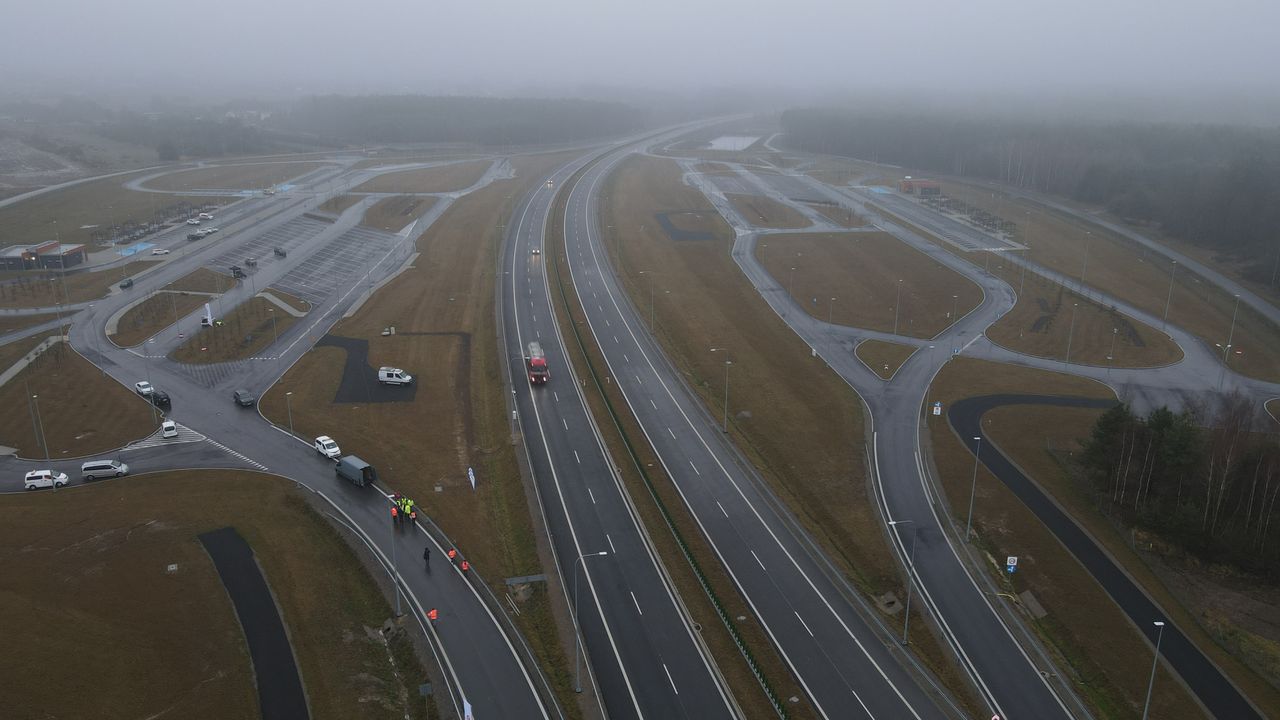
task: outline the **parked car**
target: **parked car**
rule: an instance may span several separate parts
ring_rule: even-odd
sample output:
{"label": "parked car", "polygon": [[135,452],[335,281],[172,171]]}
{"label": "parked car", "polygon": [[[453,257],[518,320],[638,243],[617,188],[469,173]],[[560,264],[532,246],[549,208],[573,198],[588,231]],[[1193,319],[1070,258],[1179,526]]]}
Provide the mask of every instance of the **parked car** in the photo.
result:
{"label": "parked car", "polygon": [[122,290],[126,290],[134,286],[134,282],[132,278],[128,278],[118,284]]}
{"label": "parked car", "polygon": [[247,390],[241,389],[234,392],[233,396],[235,403],[243,407],[252,407],[256,402],[256,398],[254,394]]}
{"label": "parked car", "polygon": [[390,385],[410,385],[413,381],[413,376],[398,368],[384,366],[378,369],[378,379],[380,383]]}
{"label": "parked car", "polygon": [[40,469],[27,472],[24,479],[24,488],[27,490],[50,487],[62,487],[68,484],[68,476],[64,473],[54,471],[50,469]]}
{"label": "parked car", "polygon": [[153,386],[147,381],[139,381],[135,383],[135,389],[138,394],[145,396],[151,395],[154,390]]}
{"label": "parked car", "polygon": [[171,420],[167,420],[162,423],[161,430],[162,438],[167,439],[178,437],[177,423]]}
{"label": "parked car", "polygon": [[240,279],[246,277],[243,269],[238,266],[234,265],[230,267],[233,278]]}
{"label": "parked car", "polygon": [[187,234],[186,239],[189,241],[194,241],[202,239],[204,237],[201,233],[197,232],[195,233],[191,233]]}
{"label": "parked car", "polygon": [[200,212],[197,217],[201,220],[212,220],[213,216],[210,213]]}
{"label": "parked car", "polygon": [[359,486],[364,486],[376,482],[377,478],[376,468],[354,455],[348,455],[339,460],[335,469],[337,476],[344,478]]}
{"label": "parked car", "polygon": [[92,481],[99,478],[110,477],[121,477],[128,474],[130,466],[118,460],[113,459],[109,460],[92,460],[83,463],[81,470],[83,480]]}
{"label": "parked car", "polygon": [[170,397],[167,392],[153,388],[152,392],[148,396],[153,405],[160,408],[171,408],[171,402]]}
{"label": "parked car", "polygon": [[318,436],[314,442],[314,446],[317,452],[323,456],[330,459],[337,460],[341,455],[340,449],[338,445],[333,439],[328,436]]}
{"label": "parked car", "polygon": [[245,267],[256,267],[258,263],[255,257],[246,257],[244,263]]}
{"label": "parked car", "polygon": [[151,251],[151,255],[156,256],[160,256],[170,254],[170,250],[162,248],[156,248]]}
{"label": "parked car", "polygon": [[188,219],[186,222],[187,225],[195,226],[199,226],[202,222],[198,219],[193,219]]}
{"label": "parked car", "polygon": [[282,248],[277,246],[273,250],[275,255],[282,258],[286,257],[286,251]]}

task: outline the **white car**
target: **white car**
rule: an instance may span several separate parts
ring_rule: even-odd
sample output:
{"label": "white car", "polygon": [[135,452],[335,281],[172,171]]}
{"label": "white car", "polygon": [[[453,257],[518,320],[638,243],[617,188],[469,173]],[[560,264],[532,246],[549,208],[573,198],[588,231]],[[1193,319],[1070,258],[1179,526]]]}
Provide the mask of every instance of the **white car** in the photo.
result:
{"label": "white car", "polygon": [[414,380],[413,376],[398,368],[384,366],[379,369],[378,376],[380,384],[397,385],[408,385],[412,384]]}
{"label": "white car", "polygon": [[149,396],[153,391],[152,385],[147,381],[140,381],[135,383],[135,388],[137,393],[143,396]]}
{"label": "white car", "polygon": [[204,230],[205,234],[212,234],[218,232],[219,228],[215,227],[211,227]]}
{"label": "white car", "polygon": [[163,439],[175,438],[178,437],[177,423],[171,420],[167,420],[162,423],[161,430]]}
{"label": "white car", "polygon": [[34,490],[39,488],[56,487],[63,487],[67,485],[68,481],[68,476],[64,473],[58,472],[49,469],[35,470],[25,473],[24,486],[25,490]]}
{"label": "white car", "polygon": [[341,452],[337,443],[331,438],[327,436],[318,436],[314,442],[314,447],[318,453],[327,458],[336,460],[340,457]]}
{"label": "white car", "polygon": [[194,226],[197,226],[201,224],[201,221],[195,218],[186,220],[186,224]]}
{"label": "white car", "polygon": [[160,256],[170,254],[170,250],[162,248],[156,248],[151,251],[151,255],[156,256]]}
{"label": "white car", "polygon": [[197,217],[201,220],[212,220],[213,216],[208,213],[200,212]]}

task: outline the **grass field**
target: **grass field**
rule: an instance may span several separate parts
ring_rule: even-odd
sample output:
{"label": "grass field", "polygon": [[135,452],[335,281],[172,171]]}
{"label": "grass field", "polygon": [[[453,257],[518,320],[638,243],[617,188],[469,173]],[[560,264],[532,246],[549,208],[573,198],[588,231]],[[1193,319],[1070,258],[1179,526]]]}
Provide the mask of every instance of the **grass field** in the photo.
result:
{"label": "grass field", "polygon": [[180,292],[212,293],[220,294],[240,282],[228,275],[205,268],[200,268],[165,286],[164,290]]}
{"label": "grass field", "polygon": [[220,318],[222,325],[209,328],[202,328],[171,354],[172,359],[179,362],[193,364],[207,364],[239,360],[257,356],[273,342],[277,336],[284,333],[297,320],[294,316],[278,308],[271,302],[261,297],[254,297],[234,308],[225,318]]}
{"label": "grass field", "polygon": [[881,377],[885,379],[891,378],[902,364],[915,352],[916,348],[911,346],[871,339],[858,344],[855,351],[858,358]]}
{"label": "grass field", "polygon": [[86,302],[106,296],[113,285],[152,266],[159,261],[137,260],[116,268],[84,273],[71,273],[63,277],[54,273],[34,272],[8,272],[0,274],[0,308],[49,307],[59,304]]}
{"label": "grass field", "polygon": [[0,334],[4,334],[21,330],[49,321],[54,320],[58,317],[57,312],[53,313],[28,315],[4,315],[0,316]]}
{"label": "grass field", "polygon": [[1013,350],[1042,357],[1066,360],[1069,345],[1071,362],[1103,366],[1140,367],[1165,365],[1181,360],[1182,350],[1165,334],[1152,327],[1090,300],[1040,276],[1028,272],[1023,283],[1019,271],[996,260],[992,271],[1001,276],[1016,290],[1021,286],[1023,290],[1012,310],[987,329],[986,334],[994,342]]}
{"label": "grass field", "polygon": [[[419,384],[412,403],[334,403],[345,353],[334,346],[313,348],[261,401],[263,413],[282,426],[287,422],[286,392],[290,392],[294,428],[303,437],[329,433],[343,446],[376,465],[385,484],[416,499],[500,594],[507,592],[501,578],[547,572],[539,557],[531,514],[511,440],[495,323],[495,259],[514,201],[546,172],[566,161],[568,156],[545,155],[514,159],[518,178],[496,183],[459,199],[416,242],[421,255],[413,266],[378,291],[351,317],[336,325],[332,334],[368,340],[371,366],[396,365],[414,374]],[[566,639],[571,649],[573,636],[564,634],[566,618],[554,616],[547,593],[538,589],[516,619],[566,708],[576,716],[577,701],[572,689],[572,658],[564,648]],[[473,467],[479,484],[473,493],[466,478],[467,467]],[[380,330],[392,324],[398,334],[383,338]]]}
{"label": "grass field", "polygon": [[118,321],[117,332],[109,337],[119,347],[132,347],[144,341],[211,300],[207,295],[193,295],[181,292],[164,292],[154,294],[146,300],[128,310]]}
{"label": "grass field", "polygon": [[[730,258],[731,231],[722,222],[713,241],[675,242],[646,218],[675,208],[711,214],[706,198],[681,183],[679,166],[668,160],[636,156],[623,161],[607,182],[604,215],[609,224],[628,229],[621,242],[623,281],[638,308],[649,304],[649,280],[637,271],[653,270],[657,337],[690,386],[700,394],[713,416],[721,416],[725,359],[730,360],[730,435],[777,494],[860,591],[876,595],[902,587],[866,488],[863,450],[865,442],[860,400],[837,375],[810,356],[809,347],[774,314]],[[945,653],[924,633],[913,647],[959,698],[969,693]]]}
{"label": "grass field", "polygon": [[364,216],[362,225],[394,233],[400,231],[417,217],[435,205],[437,197],[396,196],[382,199],[369,207]]}
{"label": "grass field", "polygon": [[353,205],[361,201],[363,196],[346,194],[331,198],[322,203],[318,209],[322,212],[334,214],[340,214]]}
{"label": "grass field", "polygon": [[[1076,688],[1101,717],[1129,717],[1141,706],[1151,655],[1150,648],[1111,599],[1019,500],[983,467],[978,468],[974,514],[975,543],[992,557],[1019,556],[1019,572],[1010,579],[1002,574],[1001,581],[1010,592],[1031,591],[1049,615],[1038,621],[1027,620],[1063,659]],[[1086,379],[960,357],[943,368],[929,391],[928,402],[941,401],[946,408],[960,398],[1002,392],[1070,395],[1110,399],[1115,397],[1105,386]],[[949,427],[946,416],[936,416],[926,415],[936,466],[955,521],[964,526],[975,459]],[[1203,717],[1180,685],[1162,669],[1152,707],[1152,716],[1175,719]],[[1078,426],[1079,420],[1057,410],[1041,414],[1036,423],[1018,428],[1033,443],[1043,443],[1060,422]],[[992,420],[985,418],[984,430]]]}
{"label": "grass field", "polygon": [[184,201],[196,204],[225,203],[230,198],[166,195],[128,190],[122,185],[141,174],[132,174],[89,182],[34,197],[0,209],[0,236],[6,244],[31,244],[58,239],[65,243],[88,243],[94,227],[134,221],[141,222],[152,218],[160,208]]}
{"label": "grass field", "polygon": [[[1221,589],[1201,606],[1188,609],[1132,547],[1130,534],[1112,523],[1097,510],[1091,490],[1074,471],[1071,457],[1082,449],[1081,440],[1088,437],[1102,410],[1007,406],[987,413],[984,425],[991,439],[1030,476],[1055,498],[1123,566],[1127,573],[1158,601],[1180,628],[1246,692],[1264,707],[1280,710],[1280,693],[1249,668],[1261,665],[1261,657],[1233,658],[1220,646],[1221,638],[1249,633],[1244,626],[1254,619],[1250,610],[1231,601],[1232,594]],[[1212,615],[1227,621],[1229,632],[1211,637],[1198,617],[1208,618]],[[1212,568],[1199,569],[1212,582],[1215,574]],[[1277,660],[1273,653],[1268,662],[1274,667]],[[1141,683],[1142,677],[1131,677],[1128,681]]]}
{"label": "grass field", "polygon": [[817,203],[805,203],[810,207],[818,211],[832,222],[843,227],[851,228],[865,226],[865,220],[851,210],[833,204]]}
{"label": "grass field", "polygon": [[265,295],[270,295],[279,299],[287,305],[300,312],[306,313],[311,310],[311,304],[293,295],[277,289],[271,288],[263,289],[260,294]]}
{"label": "grass field", "polygon": [[[292,483],[276,477],[226,471],[202,471],[151,475],[62,491],[0,497],[5,520],[0,538],[0,632],[8,642],[0,667],[6,677],[29,677],[36,667],[40,681],[7,683],[2,693],[7,718],[22,720],[53,717],[138,718],[257,718],[259,710],[253,672],[241,627],[214,566],[196,536],[231,524],[248,540],[278,604],[291,639],[313,716],[361,719],[426,718],[416,685],[426,677],[420,664],[400,652],[394,665],[376,629],[392,614],[388,604],[347,544],[305,503]],[[316,592],[316,578],[323,578],[324,592]]]}
{"label": "grass field", "polygon": [[[38,333],[0,346],[0,372],[7,370],[16,362],[38,345],[46,338],[57,334],[55,330],[47,333]],[[70,327],[65,324],[62,329],[64,333]]]}
{"label": "grass field", "polygon": [[749,222],[757,227],[776,229],[795,229],[809,227],[812,223],[805,217],[794,209],[766,197],[754,195],[726,194],[726,197],[737,211]]}
{"label": "grass field", "polygon": [[[932,338],[951,324],[953,311],[962,316],[982,301],[982,291],[976,284],[885,233],[818,233],[772,235],[759,241],[755,255],[780,284],[789,290],[810,315],[825,321],[829,316],[834,323],[893,333],[897,314],[897,334],[921,338]],[[894,310],[900,296],[900,311]]]}
{"label": "grass field", "polygon": [[[1170,262],[1093,226],[1087,226],[1037,206],[957,183],[945,183],[945,192],[1018,222],[1031,248],[1030,259],[1075,279],[1085,274],[1085,282],[1162,318],[1168,303],[1168,320],[1211,343],[1227,343],[1236,300],[1230,295],[1180,268],[1175,273]],[[1244,353],[1232,358],[1231,367],[1245,375],[1280,382],[1280,329],[1246,306],[1240,306],[1232,342]],[[1174,281],[1170,298],[1171,274]]]}
{"label": "grass field", "polygon": [[145,186],[153,189],[185,192],[208,189],[252,190],[268,188],[288,181],[322,167],[325,163],[313,162],[270,162],[265,163],[222,165],[215,165],[163,175],[146,182]]}
{"label": "grass field", "polygon": [[[43,353],[11,380],[0,388],[0,402],[11,410],[0,418],[0,445],[17,448],[19,456],[30,458],[44,457],[44,447],[36,436],[36,425],[43,425],[50,458],[77,457],[111,450],[147,435],[154,429],[152,412],[148,403],[138,395],[108,377],[64,343],[58,343]],[[32,395],[39,397],[35,404],[31,400]],[[18,483],[16,475],[11,482]]]}
{"label": "grass field", "polygon": [[378,176],[355,188],[352,192],[409,193],[441,193],[462,190],[474,184],[483,174],[492,162],[488,160],[478,160],[422,169],[393,172]]}

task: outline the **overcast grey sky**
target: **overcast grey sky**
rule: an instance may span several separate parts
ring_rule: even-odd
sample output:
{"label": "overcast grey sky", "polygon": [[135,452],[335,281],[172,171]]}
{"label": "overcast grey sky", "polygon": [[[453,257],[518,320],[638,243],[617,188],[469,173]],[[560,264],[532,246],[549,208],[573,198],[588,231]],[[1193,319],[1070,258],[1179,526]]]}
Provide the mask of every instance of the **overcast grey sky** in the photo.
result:
{"label": "overcast grey sky", "polygon": [[1280,25],[1279,0],[877,0],[628,0],[514,0],[419,2],[383,0],[223,0],[213,3],[184,0],[0,0],[0,83],[25,90],[76,85],[147,92],[184,90],[340,92],[563,93],[590,83],[684,90],[706,86],[747,85],[805,89],[932,87],[1023,90],[1047,87],[1250,88],[1274,92],[1280,55],[1274,32]]}

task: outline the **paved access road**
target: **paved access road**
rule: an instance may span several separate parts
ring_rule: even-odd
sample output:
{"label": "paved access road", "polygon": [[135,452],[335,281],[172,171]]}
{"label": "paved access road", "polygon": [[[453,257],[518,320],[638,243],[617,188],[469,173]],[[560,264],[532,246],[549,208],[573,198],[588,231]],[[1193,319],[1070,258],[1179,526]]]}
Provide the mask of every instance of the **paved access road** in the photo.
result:
{"label": "paved access road", "polygon": [[599,242],[598,213],[601,181],[630,150],[613,153],[586,172],[570,191],[565,231],[573,283],[595,339],[606,358],[611,381],[617,383],[672,480],[712,546],[822,716],[834,718],[943,718],[959,714],[901,651],[891,633],[879,626],[856,592],[848,587],[722,434],[667,361],[620,288]]}
{"label": "paved access road", "polygon": [[[1002,482],[1011,489],[1102,586],[1133,623],[1149,637],[1153,635],[1152,620],[1164,617],[1164,612],[1113,560],[1085,531],[1014,464],[986,436],[981,427],[981,417],[991,409],[1011,405],[1038,405],[1099,408],[1111,407],[1114,402],[1054,396],[1017,395],[991,395],[964,399],[952,405],[948,412],[948,420],[972,452],[978,451],[974,437],[983,437],[981,462]],[[1167,623],[1161,642],[1161,655],[1177,672],[1214,717],[1246,720],[1263,717],[1204,654],[1173,623]]]}
{"label": "paved access road", "polygon": [[[594,683],[607,718],[733,718],[742,716],[651,545],[597,431],[566,353],[555,318],[543,247],[548,216],[559,188],[586,162],[580,160],[560,170],[517,207],[509,227],[503,262],[502,321],[510,377],[521,433],[537,485],[540,505],[549,526],[558,567],[568,588],[577,588],[567,601],[576,609],[592,667],[582,685]],[[524,369],[525,348],[529,342],[539,342],[548,359],[552,379],[544,385],[531,385]]]}

